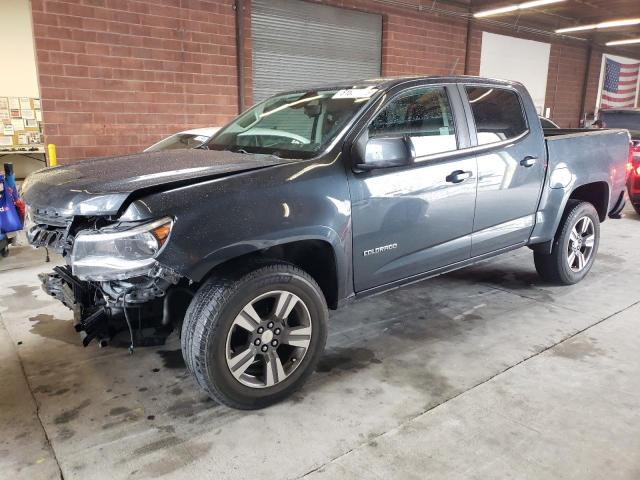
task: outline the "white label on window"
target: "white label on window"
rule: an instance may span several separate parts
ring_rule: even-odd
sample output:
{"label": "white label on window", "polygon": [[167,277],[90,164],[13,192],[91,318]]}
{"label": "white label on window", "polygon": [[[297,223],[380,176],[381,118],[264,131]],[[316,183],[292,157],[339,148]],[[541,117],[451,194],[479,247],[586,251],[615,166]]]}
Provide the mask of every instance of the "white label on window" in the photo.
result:
{"label": "white label on window", "polygon": [[355,99],[362,98],[369,98],[378,90],[372,87],[363,88],[345,89],[339,91],[331,98],[336,99],[347,99],[351,98]]}
{"label": "white label on window", "polygon": [[449,133],[449,127],[440,127],[439,130],[439,134],[442,135],[448,135]]}

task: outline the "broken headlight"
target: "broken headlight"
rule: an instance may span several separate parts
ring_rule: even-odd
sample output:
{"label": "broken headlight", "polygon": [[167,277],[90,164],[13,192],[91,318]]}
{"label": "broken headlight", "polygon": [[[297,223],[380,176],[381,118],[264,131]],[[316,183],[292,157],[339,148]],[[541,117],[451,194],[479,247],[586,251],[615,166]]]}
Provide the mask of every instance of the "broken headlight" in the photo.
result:
{"label": "broken headlight", "polygon": [[120,280],[146,274],[151,270],[156,263],[155,258],[167,241],[173,225],[173,220],[169,218],[163,218],[156,221],[124,230],[111,230],[81,231],[75,238],[71,255],[72,273],[81,280],[103,281],[110,280]]}

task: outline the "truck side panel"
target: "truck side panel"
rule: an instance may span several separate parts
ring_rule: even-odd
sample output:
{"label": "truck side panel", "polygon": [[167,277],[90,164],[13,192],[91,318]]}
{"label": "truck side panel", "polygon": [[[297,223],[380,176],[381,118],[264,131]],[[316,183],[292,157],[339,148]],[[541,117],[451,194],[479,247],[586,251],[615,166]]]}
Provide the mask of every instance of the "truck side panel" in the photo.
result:
{"label": "truck side panel", "polygon": [[[352,293],[351,270],[351,206],[348,187],[343,166],[334,155],[322,159],[295,162],[270,168],[268,174],[264,171],[254,171],[157,193],[140,198],[131,205],[130,209],[140,219],[175,215],[175,222],[171,235],[172,248],[159,252],[158,261],[181,275],[199,283],[211,269],[227,260],[280,245],[308,240],[322,241],[331,245],[336,263],[339,298],[347,297]],[[182,206],[176,215],[176,205]]]}
{"label": "truck side panel", "polygon": [[557,135],[545,139],[547,150],[547,174],[536,218],[536,222],[529,244],[539,244],[553,240],[567,202],[575,190],[581,186],[596,183],[606,184],[607,193],[605,215],[613,208],[625,187],[626,165],[629,149],[629,136],[626,130],[596,130],[587,132],[583,131],[564,135]]}

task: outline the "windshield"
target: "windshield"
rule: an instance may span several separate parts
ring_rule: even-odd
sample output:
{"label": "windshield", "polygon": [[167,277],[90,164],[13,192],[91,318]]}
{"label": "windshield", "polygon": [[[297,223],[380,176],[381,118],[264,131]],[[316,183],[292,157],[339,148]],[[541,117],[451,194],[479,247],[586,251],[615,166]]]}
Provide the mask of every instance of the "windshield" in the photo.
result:
{"label": "windshield", "polygon": [[145,151],[151,152],[180,149],[188,149],[195,148],[200,146],[209,139],[209,136],[200,134],[184,133],[179,133],[169,137],[146,149]]}
{"label": "windshield", "polygon": [[222,130],[207,143],[206,147],[213,150],[227,150],[239,152],[272,154],[285,158],[312,158],[322,151],[340,132],[377,91],[374,87],[300,92],[274,96],[246,112]]}

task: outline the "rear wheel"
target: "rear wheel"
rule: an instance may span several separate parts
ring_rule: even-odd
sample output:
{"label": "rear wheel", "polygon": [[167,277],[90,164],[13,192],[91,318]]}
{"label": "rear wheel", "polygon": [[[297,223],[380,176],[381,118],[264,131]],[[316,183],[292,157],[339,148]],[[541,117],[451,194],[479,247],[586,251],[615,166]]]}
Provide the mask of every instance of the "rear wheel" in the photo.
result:
{"label": "rear wheel", "polygon": [[276,264],[259,268],[238,279],[212,279],[198,291],[187,313],[182,333],[183,351],[187,365],[200,385],[214,399],[233,408],[252,409],[265,407],[286,397],[298,388],[314,370],[326,343],[327,306],[322,292],[316,282],[305,272],[291,265]]}
{"label": "rear wheel", "polygon": [[640,204],[632,204],[633,207],[637,214],[640,215]]}
{"label": "rear wheel", "polygon": [[592,204],[575,200],[569,200],[555,238],[551,254],[534,253],[534,260],[537,271],[543,280],[566,285],[574,284],[582,280],[589,272],[593,264],[599,246],[600,230],[600,224],[598,214]]}

